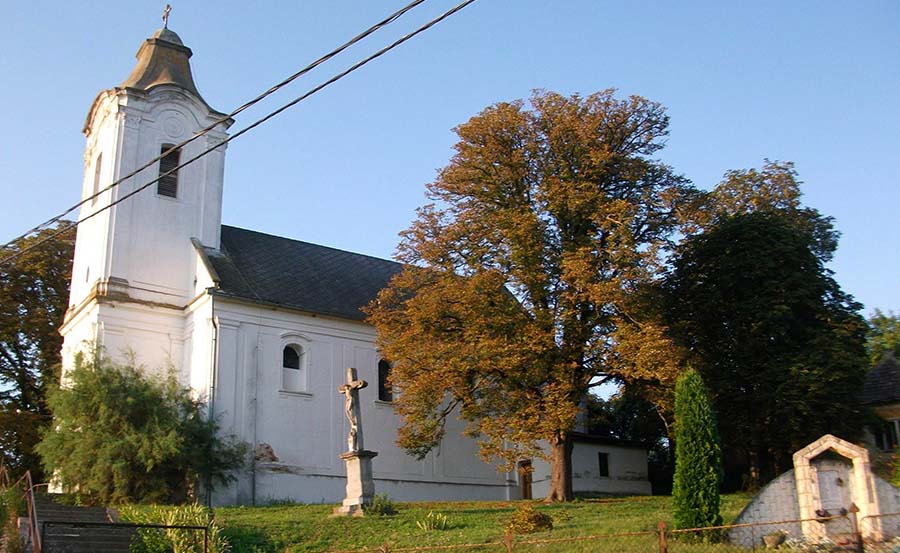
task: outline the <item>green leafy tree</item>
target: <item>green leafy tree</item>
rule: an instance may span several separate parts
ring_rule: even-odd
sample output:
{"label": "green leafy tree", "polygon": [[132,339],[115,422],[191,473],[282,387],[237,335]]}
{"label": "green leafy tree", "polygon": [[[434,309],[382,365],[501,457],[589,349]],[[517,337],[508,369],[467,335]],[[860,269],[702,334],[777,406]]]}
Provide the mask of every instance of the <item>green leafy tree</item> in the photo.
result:
{"label": "green leafy tree", "polygon": [[652,351],[664,351],[669,343],[663,328],[642,321],[636,290],[659,274],[661,254],[681,219],[680,212],[696,194],[687,182],[651,156],[662,147],[669,122],[662,105],[634,96],[620,100],[609,90],[583,97],[536,91],[528,109],[523,101],[495,104],[455,129],[459,139],[453,159],[427,188],[434,203],[423,207],[399,246],[399,259],[409,265],[368,309],[383,354],[394,362],[391,380],[401,391],[395,403],[403,420],[398,443],[412,453],[422,456],[442,440],[445,419],[455,410],[468,425],[467,433],[478,438],[483,456],[512,462],[524,456],[544,455],[540,442],[548,442],[552,476],[548,500],[571,500],[571,434],[588,388],[616,375],[634,377],[642,371],[657,377],[672,367],[654,365]]}
{"label": "green leafy tree", "polygon": [[801,182],[792,162],[765,161],[761,169],[736,170],[728,171],[722,180],[710,194],[711,208],[706,210],[707,215],[738,215],[758,212],[776,213],[792,223],[801,231],[812,237],[811,249],[822,262],[830,261],[838,245],[839,234],[833,227],[833,218],[824,216],[815,209],[801,204],[802,193],[800,189]]}
{"label": "green leafy tree", "polygon": [[869,352],[869,360],[872,365],[877,364],[885,354],[892,354],[896,359],[900,359],[900,317],[890,310],[886,315],[877,308],[869,320],[870,330],[867,341],[867,348]]}
{"label": "green leafy tree", "polygon": [[47,471],[59,479],[64,488],[77,489],[92,500],[103,504],[181,502],[191,499],[198,483],[224,484],[232,480],[231,471],[241,467],[246,447],[231,440],[218,437],[216,421],[206,420],[200,402],[192,398],[190,391],[179,384],[173,374],[157,378],[145,376],[140,369],[133,366],[117,366],[106,360],[94,359],[86,362],[82,357],[76,361],[75,368],[65,375],[65,385],[50,393],[49,404],[55,417],[53,427],[47,430],[38,448]]}
{"label": "green leafy tree", "polygon": [[[74,248],[74,231],[64,231],[73,225],[63,220],[53,227],[12,243],[10,247],[0,250],[0,259],[18,255],[14,260],[0,265],[0,462],[9,469],[13,479],[30,469],[38,482],[43,478],[41,466],[34,448],[38,440],[39,431],[49,420],[46,397],[48,385],[57,382],[62,339],[58,331],[66,311]],[[64,232],[38,246],[33,246],[59,230]]]}
{"label": "green leafy tree", "polygon": [[719,511],[720,503],[720,486],[722,479],[722,458],[715,412],[709,399],[702,377],[695,370],[689,370],[678,378],[675,389],[675,471],[672,496],[676,528],[697,528],[722,525],[722,518]]}
{"label": "green leafy tree", "polygon": [[668,413],[661,413],[659,407],[647,399],[648,391],[635,384],[629,384],[620,389],[618,393],[605,400],[592,394],[587,395],[587,428],[589,433],[618,439],[645,443],[649,449],[648,462],[649,479],[655,494],[671,494],[672,479],[674,466],[674,452],[670,449],[669,420]]}
{"label": "green leafy tree", "polygon": [[849,439],[857,438],[863,421],[858,399],[867,365],[864,346],[866,323],[857,313],[860,305],[842,292],[815,252],[817,240],[790,220],[775,213],[759,212],[720,218],[708,231],[687,240],[674,262],[674,269],[667,280],[669,323],[676,341],[688,352],[689,363],[699,371],[711,392],[720,424],[730,488],[740,486],[744,477],[755,487],[790,466],[791,453],[827,432]]}
{"label": "green leafy tree", "polygon": [[900,487],[900,454],[896,454],[894,462],[894,472],[893,477],[891,481],[895,486]]}
{"label": "green leafy tree", "polygon": [[653,404],[646,400],[629,385],[607,399],[603,399],[592,394],[587,397],[587,425],[589,433],[612,438],[634,441],[645,441],[649,444],[667,438],[667,429],[664,421]]}

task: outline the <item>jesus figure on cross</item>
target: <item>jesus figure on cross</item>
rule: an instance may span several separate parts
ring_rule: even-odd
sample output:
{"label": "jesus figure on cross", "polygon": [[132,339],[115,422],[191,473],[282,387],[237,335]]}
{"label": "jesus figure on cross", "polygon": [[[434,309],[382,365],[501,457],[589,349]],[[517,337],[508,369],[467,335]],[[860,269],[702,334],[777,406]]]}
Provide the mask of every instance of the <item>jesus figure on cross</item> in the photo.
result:
{"label": "jesus figure on cross", "polygon": [[359,390],[367,386],[367,382],[363,380],[357,380],[356,368],[347,368],[347,383],[339,387],[338,391],[345,396],[345,413],[349,422],[348,445],[348,449],[351,453],[363,449],[363,439],[362,432],[359,421]]}

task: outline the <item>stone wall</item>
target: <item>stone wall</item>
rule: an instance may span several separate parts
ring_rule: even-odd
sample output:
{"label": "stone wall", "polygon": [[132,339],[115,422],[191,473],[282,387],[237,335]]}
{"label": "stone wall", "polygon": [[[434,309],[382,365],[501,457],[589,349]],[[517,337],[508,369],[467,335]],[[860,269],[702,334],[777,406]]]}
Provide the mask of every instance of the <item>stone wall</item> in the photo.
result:
{"label": "stone wall", "polygon": [[[801,518],[794,469],[782,474],[762,489],[744,509],[736,519],[734,524],[752,524],[756,526],[732,529],[729,533],[729,539],[733,543],[748,547],[761,545],[763,536],[769,533],[783,531],[793,538],[804,535],[799,522],[784,523],[783,521],[795,521]],[[900,490],[884,480],[875,476],[876,493],[881,513],[900,513]],[[822,458],[812,462],[820,475],[828,474],[831,478],[849,482],[851,468],[849,463],[839,460]],[[852,531],[847,520],[839,519],[831,522],[817,523],[822,525],[822,535],[842,534]],[[838,503],[841,494],[837,491],[825,498],[835,512],[829,511],[833,515],[840,515]],[[884,524],[881,529],[886,539],[900,534],[896,525]],[[861,526],[868,528],[873,526],[861,520]]]}

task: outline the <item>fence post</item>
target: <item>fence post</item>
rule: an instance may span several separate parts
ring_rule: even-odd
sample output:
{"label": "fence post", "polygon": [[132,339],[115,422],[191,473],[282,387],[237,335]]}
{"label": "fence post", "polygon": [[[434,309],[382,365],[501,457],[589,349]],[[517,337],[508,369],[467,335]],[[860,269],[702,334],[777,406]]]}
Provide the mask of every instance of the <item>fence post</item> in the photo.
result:
{"label": "fence post", "polygon": [[[37,545],[37,553],[42,553],[45,540],[47,522],[46,520],[41,522],[41,525],[39,535],[40,540]],[[35,512],[36,514],[36,509]]]}
{"label": "fence post", "polygon": [[666,525],[664,521],[660,521],[658,524],[659,544],[659,553],[667,553],[666,530]]}
{"label": "fence post", "polygon": [[503,542],[506,547],[507,553],[512,553],[514,546],[514,537],[512,533],[508,532],[504,535]]}
{"label": "fence post", "polygon": [[859,509],[854,502],[850,504],[849,511],[849,519],[851,523],[851,530],[854,536],[856,544],[855,545],[855,549],[856,553],[864,553],[862,535],[859,528],[858,521],[858,515]]}

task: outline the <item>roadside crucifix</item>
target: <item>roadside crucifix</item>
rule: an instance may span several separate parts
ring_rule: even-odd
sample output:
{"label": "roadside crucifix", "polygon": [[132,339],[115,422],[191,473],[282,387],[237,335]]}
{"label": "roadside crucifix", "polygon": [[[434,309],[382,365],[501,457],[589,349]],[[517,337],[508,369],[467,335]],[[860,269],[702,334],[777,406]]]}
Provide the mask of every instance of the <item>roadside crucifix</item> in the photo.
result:
{"label": "roadside crucifix", "polygon": [[376,451],[364,450],[359,391],[367,386],[367,381],[358,379],[356,368],[347,368],[346,383],[337,388],[340,394],[344,395],[345,413],[349,423],[349,428],[347,440],[348,451],[338,456],[345,461],[347,477],[345,498],[341,506],[335,509],[334,515],[353,516],[360,516],[364,514],[363,507],[371,504],[374,498],[375,492],[372,468],[372,458],[378,455]]}
{"label": "roadside crucifix", "polygon": [[362,449],[363,445],[362,431],[359,425],[360,416],[359,395],[359,390],[367,387],[367,382],[363,380],[357,380],[356,369],[352,368],[348,368],[347,375],[347,383],[339,387],[338,391],[345,396],[345,413],[349,422],[348,445],[348,451],[352,452]]}

